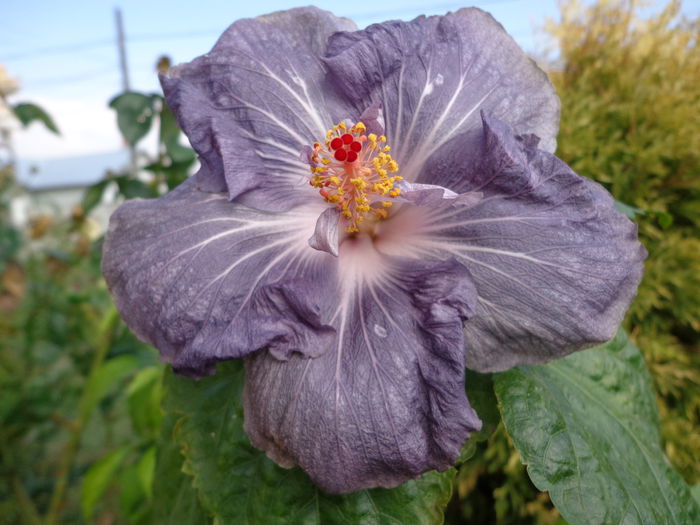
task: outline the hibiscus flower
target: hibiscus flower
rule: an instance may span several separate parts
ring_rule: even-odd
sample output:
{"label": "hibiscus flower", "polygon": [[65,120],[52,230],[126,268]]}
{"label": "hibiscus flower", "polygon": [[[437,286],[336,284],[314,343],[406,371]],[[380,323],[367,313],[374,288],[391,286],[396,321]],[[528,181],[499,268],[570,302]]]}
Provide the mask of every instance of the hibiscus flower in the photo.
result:
{"label": "hibiscus flower", "polygon": [[138,337],[155,347],[176,372],[195,378],[214,374],[217,361],[246,358],[245,428],[252,443],[283,467],[300,466],[326,492],[343,493],[371,487],[392,487],[431,469],[445,470],[454,463],[465,440],[481,425],[465,394],[465,368],[494,373],[517,365],[543,363],[612,338],[637,288],[645,255],[631,222],[615,211],[613,199],[599,185],[579,176],[553,154],[558,123],[558,100],[547,78],[488,13],[469,8],[448,15],[374,25],[358,32],[352,23],[315,8],[301,8],[236,22],[224,33],[210,53],[173,69],[161,78],[166,100],[199,156],[202,169],[177,189],[158,199],[126,202],[112,217],[104,249],[103,271],[122,317]]}

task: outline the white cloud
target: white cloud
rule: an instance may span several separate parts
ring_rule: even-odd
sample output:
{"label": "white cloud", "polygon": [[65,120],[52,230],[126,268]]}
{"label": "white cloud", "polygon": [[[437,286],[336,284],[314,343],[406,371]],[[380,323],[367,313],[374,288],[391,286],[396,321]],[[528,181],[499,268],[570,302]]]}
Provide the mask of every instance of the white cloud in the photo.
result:
{"label": "white cloud", "polygon": [[53,119],[60,131],[60,136],[47,131],[41,123],[33,123],[26,129],[17,129],[13,136],[13,141],[16,154],[19,159],[59,158],[114,151],[124,146],[117,127],[115,112],[108,107],[106,100],[85,97],[80,99],[56,98],[22,93],[21,101],[29,101],[42,107]]}

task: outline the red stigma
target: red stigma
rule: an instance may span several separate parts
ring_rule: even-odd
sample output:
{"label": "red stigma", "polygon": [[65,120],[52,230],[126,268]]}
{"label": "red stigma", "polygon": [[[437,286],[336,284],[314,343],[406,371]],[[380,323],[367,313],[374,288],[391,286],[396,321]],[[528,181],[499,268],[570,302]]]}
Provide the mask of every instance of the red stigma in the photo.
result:
{"label": "red stigma", "polygon": [[346,161],[350,163],[354,162],[358,159],[358,155],[357,152],[351,150],[351,151],[348,152],[347,155]]}
{"label": "red stigma", "polygon": [[343,143],[343,140],[339,137],[335,137],[330,143],[330,145],[331,149],[336,150],[342,147]]}
{"label": "red stigma", "polygon": [[355,141],[350,144],[350,150],[356,153],[358,153],[360,152],[362,148],[362,144],[360,142],[356,141]]}
{"label": "red stigma", "polygon": [[347,145],[351,144],[354,140],[353,136],[351,134],[347,133],[343,135],[342,135],[341,139],[342,139],[343,144]]}
{"label": "red stigma", "polygon": [[334,158],[339,161],[345,161],[348,155],[348,153],[344,148],[343,150],[342,148],[335,151]]}

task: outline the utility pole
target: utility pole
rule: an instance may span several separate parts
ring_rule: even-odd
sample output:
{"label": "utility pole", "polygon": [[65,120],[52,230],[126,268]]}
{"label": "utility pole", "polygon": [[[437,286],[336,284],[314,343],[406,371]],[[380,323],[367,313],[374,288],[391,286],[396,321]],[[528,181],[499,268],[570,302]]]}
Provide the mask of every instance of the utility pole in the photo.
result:
{"label": "utility pole", "polygon": [[[116,7],[115,10],[115,17],[117,37],[117,43],[122,81],[122,91],[125,93],[131,90],[130,85],[125,40],[121,8]],[[129,168],[130,176],[135,176],[137,172],[136,154],[135,145],[129,144],[130,161]]]}

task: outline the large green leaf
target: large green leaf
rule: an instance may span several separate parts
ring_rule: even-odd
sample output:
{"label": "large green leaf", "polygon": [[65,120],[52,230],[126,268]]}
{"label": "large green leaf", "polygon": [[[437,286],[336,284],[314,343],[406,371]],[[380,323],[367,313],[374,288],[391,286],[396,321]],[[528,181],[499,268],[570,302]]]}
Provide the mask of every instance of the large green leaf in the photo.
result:
{"label": "large green leaf", "polygon": [[181,525],[204,525],[212,523],[200,503],[196,491],[192,486],[193,479],[182,471],[184,459],[180,452],[179,447],[172,438],[175,425],[180,416],[167,413],[163,421],[161,439],[157,447],[157,460],[153,488],[154,524]]}
{"label": "large green leaf", "polygon": [[265,454],[250,445],[242,425],[243,411],[241,401],[244,371],[241,362],[228,362],[218,366],[217,375],[197,382],[167,372],[164,408],[171,414],[181,414],[173,433],[186,458],[185,470],[192,474],[203,505],[220,523],[251,524],[376,524],[425,524],[442,523],[444,509],[451,495],[453,470],[444,473],[430,472],[418,480],[408,482],[393,490],[374,489],[343,496],[325,494],[316,488],[301,470],[280,468],[267,458]]}
{"label": "large green leaf", "polygon": [[608,344],[542,366],[522,367],[496,375],[495,384],[505,425],[528,468],[531,479],[540,490],[549,492],[553,502],[570,524],[666,524],[679,525],[700,523],[700,511],[683,479],[672,469],[661,448],[657,408],[649,377],[641,353],[622,331]]}

